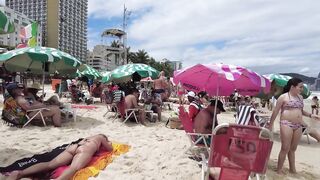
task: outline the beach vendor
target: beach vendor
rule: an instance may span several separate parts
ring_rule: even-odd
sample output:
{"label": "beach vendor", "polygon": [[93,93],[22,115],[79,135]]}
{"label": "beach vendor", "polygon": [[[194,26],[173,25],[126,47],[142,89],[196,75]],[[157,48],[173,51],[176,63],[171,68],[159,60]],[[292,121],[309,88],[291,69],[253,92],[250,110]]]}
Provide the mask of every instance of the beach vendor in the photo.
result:
{"label": "beach vendor", "polygon": [[315,119],[320,120],[320,116],[312,114],[303,110],[304,107],[303,98],[301,94],[303,91],[303,83],[301,79],[293,78],[288,81],[286,86],[284,87],[283,94],[278,98],[276,106],[273,111],[270,121],[269,129],[272,130],[273,128],[273,124],[279,112],[280,112],[280,127],[281,149],[278,157],[277,174],[285,174],[282,170],[284,162],[287,155],[289,160],[289,169],[290,173],[296,173],[295,160],[295,153],[302,134],[302,130],[305,126],[305,124],[302,117],[304,116]]}
{"label": "beach vendor", "polygon": [[89,137],[85,138],[76,144],[72,144],[68,146],[65,150],[52,160],[48,162],[39,163],[29,167],[21,171],[13,171],[9,176],[8,180],[16,180],[21,178],[30,176],[37,173],[46,171],[53,170],[64,165],[70,165],[69,168],[64,171],[56,180],[62,180],[71,179],[74,174],[79,170],[85,167],[91,160],[93,156],[102,146],[105,150],[109,151],[113,150],[112,144],[104,134],[99,134]]}

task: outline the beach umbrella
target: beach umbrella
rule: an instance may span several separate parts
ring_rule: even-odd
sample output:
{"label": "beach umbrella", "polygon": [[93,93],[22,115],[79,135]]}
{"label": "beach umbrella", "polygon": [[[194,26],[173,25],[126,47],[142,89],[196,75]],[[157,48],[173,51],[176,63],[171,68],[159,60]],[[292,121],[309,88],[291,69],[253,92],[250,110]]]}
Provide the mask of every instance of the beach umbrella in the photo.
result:
{"label": "beach umbrella", "polygon": [[[285,75],[277,74],[269,74],[265,75],[262,75],[267,78],[271,81],[272,81],[272,85],[271,89],[281,89],[280,92],[282,92],[284,86],[286,86],[288,81],[293,77]],[[311,94],[311,92],[307,85],[305,83],[304,86],[303,91],[301,95],[302,95],[304,99],[308,98]],[[271,95],[276,95],[277,98],[280,94],[272,94],[274,92],[271,92]]]}
{"label": "beach umbrella", "polygon": [[110,81],[111,77],[111,72],[109,71],[105,71],[100,73],[102,78],[102,82],[104,83],[108,83]]}
{"label": "beach umbrella", "polygon": [[78,78],[79,77],[86,76],[87,78],[92,79],[96,79],[101,78],[101,74],[94,68],[86,64],[81,64],[83,65],[80,65],[77,71]]}
{"label": "beach umbrella", "polygon": [[197,65],[186,68],[175,74],[173,81],[176,84],[180,83],[185,89],[190,90],[195,92],[206,91],[209,95],[224,96],[228,96],[232,94],[236,90],[242,95],[255,95],[262,91],[266,93],[270,92],[270,81],[266,78],[244,67],[224,64],[197,64]]}
{"label": "beach umbrella", "polygon": [[0,64],[3,64],[5,68],[9,71],[14,72],[30,72],[34,74],[42,74],[45,72],[52,74],[56,73],[68,75],[76,73],[78,67],[82,64],[79,60],[67,53],[58,50],[54,48],[35,46],[37,47],[29,47],[21,48],[6,52],[0,55]]}
{"label": "beach umbrella", "polygon": [[16,49],[5,53],[0,55],[0,62],[5,68],[7,70],[11,72],[29,72],[35,74],[42,74],[43,76],[42,85],[43,83],[43,95],[44,93],[44,85],[45,73],[53,74],[58,72],[60,74],[70,75],[76,73],[77,67],[81,65],[81,62],[74,57],[67,53],[58,50],[54,48],[45,47],[41,47],[35,46],[37,47],[29,47]]}
{"label": "beach umbrella", "polygon": [[0,34],[6,34],[15,32],[15,28],[14,25],[5,14],[1,11],[0,12]]}
{"label": "beach umbrella", "polygon": [[127,64],[119,67],[111,71],[111,80],[117,82],[124,82],[128,81],[132,79],[132,75],[137,76],[135,75],[139,75],[142,78],[146,77],[157,78],[159,74],[159,72],[155,69],[150,66],[145,64],[141,64],[137,63],[138,64]]}

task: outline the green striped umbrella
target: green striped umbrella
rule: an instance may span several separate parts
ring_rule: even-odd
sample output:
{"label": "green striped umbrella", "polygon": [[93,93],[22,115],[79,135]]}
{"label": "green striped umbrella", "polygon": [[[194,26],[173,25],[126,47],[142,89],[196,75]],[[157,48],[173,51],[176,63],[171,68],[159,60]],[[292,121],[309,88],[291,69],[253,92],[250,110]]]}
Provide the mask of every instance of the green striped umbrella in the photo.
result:
{"label": "green striped umbrella", "polygon": [[0,12],[0,34],[4,34],[11,33],[15,32],[15,28],[12,22],[10,22],[10,21],[6,15],[1,11]]}
{"label": "green striped umbrella", "polygon": [[35,74],[42,74],[45,70],[51,74],[58,72],[59,74],[70,75],[76,73],[77,69],[81,64],[79,60],[67,53],[58,50],[54,48],[44,47],[28,47],[12,50],[0,55],[0,63],[5,65],[4,66],[7,70],[13,72],[24,72],[28,71]]}
{"label": "green striped umbrella", "polygon": [[124,82],[130,80],[133,73],[138,73],[142,78],[147,77],[157,78],[159,74],[159,72],[155,69],[148,65],[144,64],[140,64],[136,63],[138,64],[127,64],[119,67],[111,71],[111,80],[118,82]]}
{"label": "green striped umbrella", "polygon": [[80,77],[81,76],[85,76],[89,78],[90,79],[97,79],[101,77],[100,73],[94,68],[86,64],[82,64],[78,69],[77,71],[77,75]]}
{"label": "green striped umbrella", "polygon": [[104,71],[106,72],[102,72],[100,73],[102,77],[102,82],[104,83],[108,83],[111,79],[111,72],[109,71]]}
{"label": "green striped umbrella", "polygon": [[[264,75],[264,76],[272,81],[272,86],[273,84],[275,85],[281,88],[282,88],[287,85],[287,83],[292,77],[290,76],[278,74],[266,74],[268,75]],[[304,88],[302,94],[302,95],[304,99],[308,98],[311,94],[311,92],[307,86],[308,85],[304,84]]]}

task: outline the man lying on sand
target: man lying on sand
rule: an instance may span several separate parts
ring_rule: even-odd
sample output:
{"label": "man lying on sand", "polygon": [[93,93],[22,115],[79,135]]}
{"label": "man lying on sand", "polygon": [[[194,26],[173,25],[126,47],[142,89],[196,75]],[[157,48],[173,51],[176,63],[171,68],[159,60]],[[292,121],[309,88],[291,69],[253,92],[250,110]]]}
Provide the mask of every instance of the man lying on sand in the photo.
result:
{"label": "man lying on sand", "polygon": [[69,145],[64,151],[51,161],[37,164],[30,167],[21,171],[13,171],[8,178],[8,180],[15,180],[32,175],[33,174],[45,171],[53,170],[61,166],[70,164],[69,168],[64,171],[57,180],[64,180],[69,179],[79,170],[85,167],[90,161],[93,155],[99,150],[101,146],[105,148],[108,152],[113,150],[112,144],[104,134],[99,134],[84,139],[76,144]]}

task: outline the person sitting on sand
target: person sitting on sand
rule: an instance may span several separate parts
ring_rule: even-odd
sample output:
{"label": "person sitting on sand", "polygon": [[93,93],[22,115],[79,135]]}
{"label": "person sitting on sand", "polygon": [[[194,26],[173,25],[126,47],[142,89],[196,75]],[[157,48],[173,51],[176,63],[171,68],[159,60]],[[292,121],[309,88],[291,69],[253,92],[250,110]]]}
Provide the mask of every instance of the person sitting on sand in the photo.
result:
{"label": "person sitting on sand", "polygon": [[103,87],[102,87],[100,82],[97,82],[95,87],[92,89],[91,94],[93,97],[100,98],[102,93]]}
{"label": "person sitting on sand", "polygon": [[[199,112],[194,119],[194,129],[195,133],[206,134],[212,134],[213,121],[215,121],[215,123],[214,127],[218,126],[217,115],[220,114],[221,112],[225,112],[225,110],[223,106],[223,103],[219,100],[217,100],[217,104],[216,115],[214,118],[215,110],[215,108],[216,100],[210,100],[210,104]],[[207,140],[207,144],[211,144],[211,140],[210,136]]]}
{"label": "person sitting on sand", "polygon": [[158,114],[158,120],[161,121],[161,110],[162,112],[161,105],[161,100],[159,96],[158,97],[154,90],[153,88],[151,91],[151,96],[149,96],[146,100],[145,104],[151,104],[151,109],[153,112]]}
{"label": "person sitting on sand", "polygon": [[303,116],[306,116],[310,118],[315,118],[320,120],[320,116],[315,115],[304,111],[304,107],[303,98],[301,94],[303,91],[303,83],[301,79],[293,78],[288,81],[286,86],[284,87],[283,94],[278,98],[276,106],[273,111],[270,121],[269,129],[272,131],[273,129],[273,124],[279,112],[281,112],[280,120],[281,148],[278,158],[277,173],[280,174],[285,174],[282,170],[284,162],[287,155],[289,160],[289,169],[290,173],[296,173],[295,160],[295,153],[302,134],[302,128],[304,127]]}
{"label": "person sitting on sand", "polygon": [[[46,105],[42,103],[36,101],[32,103],[31,103],[25,99],[25,97],[23,93],[23,86],[19,86],[19,85],[15,83],[11,83],[6,87],[9,94],[15,99],[17,103],[24,111],[41,108],[45,108],[49,110],[44,110],[42,111],[42,115],[45,117],[51,117],[53,122],[54,126],[59,127],[61,126],[61,113],[59,107],[55,105]],[[31,117],[32,117],[38,112],[29,112],[28,116]],[[36,119],[40,119],[42,118],[39,113],[35,118]]]}
{"label": "person sitting on sand", "polygon": [[71,179],[74,174],[79,170],[83,168],[88,164],[95,153],[102,147],[106,150],[111,152],[113,149],[112,144],[104,134],[100,134],[85,138],[77,144],[72,144],[67,147],[64,151],[52,160],[48,162],[39,163],[25,169],[21,171],[13,171],[9,176],[8,180],[16,180],[21,178],[30,176],[34,174],[46,171],[54,170],[59,167],[66,165],[71,165],[56,179],[60,180],[64,180]]}
{"label": "person sitting on sand", "polygon": [[200,111],[200,110],[204,108],[203,107],[200,101],[199,100],[199,99],[193,91],[189,91],[186,96],[187,96],[187,98],[190,103],[189,108],[188,110],[190,119],[193,121],[196,116]]}
{"label": "person sitting on sand", "polygon": [[49,99],[45,101],[43,100],[45,95],[46,94],[39,96],[36,94],[40,91],[38,90],[42,90],[39,83],[35,83],[30,86],[27,86],[24,90],[24,92],[23,92],[26,99],[30,101],[36,101],[41,102],[48,105],[55,105],[60,106],[63,104],[59,102],[58,97],[54,95],[49,98]]}
{"label": "person sitting on sand", "polygon": [[139,111],[138,120],[141,124],[146,125],[145,122],[146,114],[144,108],[138,105],[139,91],[137,89],[133,89],[129,95],[125,96],[125,109],[139,109]]}

